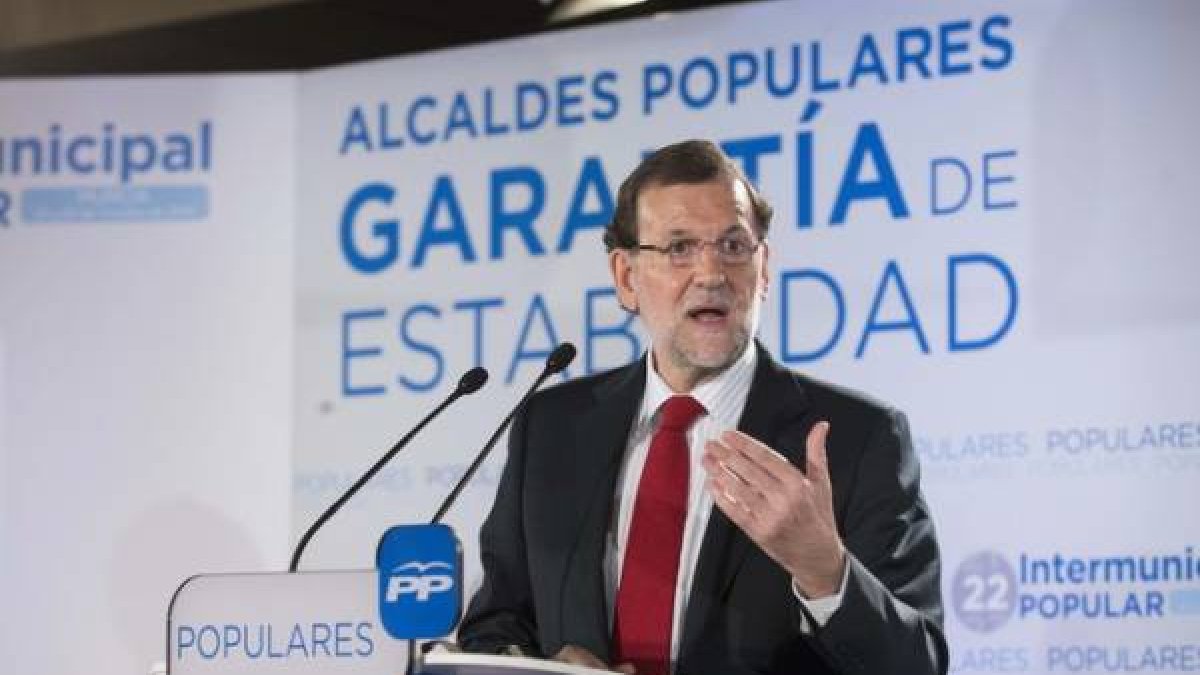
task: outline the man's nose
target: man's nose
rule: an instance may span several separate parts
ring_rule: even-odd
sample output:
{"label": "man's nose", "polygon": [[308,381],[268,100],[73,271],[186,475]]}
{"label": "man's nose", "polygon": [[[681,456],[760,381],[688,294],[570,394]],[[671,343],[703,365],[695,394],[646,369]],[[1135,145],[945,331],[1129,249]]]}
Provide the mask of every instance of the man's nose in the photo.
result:
{"label": "man's nose", "polygon": [[711,242],[704,242],[697,256],[694,271],[694,280],[697,284],[705,286],[717,286],[725,283],[726,278],[724,265],[720,258],[716,245]]}

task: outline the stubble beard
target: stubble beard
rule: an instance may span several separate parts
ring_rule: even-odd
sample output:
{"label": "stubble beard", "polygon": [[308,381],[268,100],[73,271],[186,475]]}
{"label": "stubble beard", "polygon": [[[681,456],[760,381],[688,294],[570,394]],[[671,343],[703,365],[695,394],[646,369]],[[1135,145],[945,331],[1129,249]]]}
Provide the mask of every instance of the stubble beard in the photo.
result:
{"label": "stubble beard", "polygon": [[668,357],[676,370],[684,374],[693,386],[714,378],[727,369],[741,357],[748,345],[750,338],[750,329],[742,324],[733,329],[731,337],[731,348],[719,354],[707,354],[705,348],[690,348],[680,343],[678,339],[668,340],[669,350]]}

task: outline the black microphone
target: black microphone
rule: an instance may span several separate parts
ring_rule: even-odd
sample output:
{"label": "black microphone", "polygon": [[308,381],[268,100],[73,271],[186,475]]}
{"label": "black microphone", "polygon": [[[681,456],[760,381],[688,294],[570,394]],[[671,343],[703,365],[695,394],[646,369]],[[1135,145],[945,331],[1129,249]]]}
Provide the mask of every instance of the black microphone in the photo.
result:
{"label": "black microphone", "polygon": [[402,438],[325,511],[310,527],[300,539],[293,554],[288,572],[296,572],[302,552],[316,532],[330,518],[375,475],[430,422],[452,403],[461,397],[478,391],[487,381],[488,373],[485,368],[477,366],[464,373],[454,391]]}
{"label": "black microphone", "polygon": [[564,342],[554,349],[547,359],[543,370],[518,403],[501,423],[441,505],[429,524],[437,524],[454,503],[461,492],[491,451],[501,435],[507,428],[517,412],[524,404],[549,377],[562,371],[574,360],[577,351],[574,345],[568,342]]}

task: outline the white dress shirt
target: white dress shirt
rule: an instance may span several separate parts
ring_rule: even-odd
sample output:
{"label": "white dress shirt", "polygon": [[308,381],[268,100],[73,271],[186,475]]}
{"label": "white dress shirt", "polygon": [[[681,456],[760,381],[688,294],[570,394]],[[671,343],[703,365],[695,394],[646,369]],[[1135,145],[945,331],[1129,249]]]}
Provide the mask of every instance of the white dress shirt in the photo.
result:
{"label": "white dress shirt", "polygon": [[[749,343],[740,358],[716,377],[697,386],[689,394],[702,404],[707,412],[698,418],[687,433],[690,454],[688,505],[681,547],[673,614],[671,645],[672,664],[677,658],[682,626],[698,556],[713,504],[711,493],[705,487],[707,475],[702,463],[705,443],[729,429],[736,429],[745,407],[757,362],[757,351],[753,343]],[[612,527],[609,532],[604,563],[605,590],[610,631],[613,623],[616,593],[621,575],[637,489],[648,453],[651,439],[658,426],[660,406],[670,397],[676,395],[657,373],[651,348],[647,357],[648,367],[642,403],[631,430],[614,497]],[[824,625],[840,605],[846,581],[845,573],[838,593],[831,597],[814,600],[805,599],[793,584],[793,592],[819,626]],[[802,629],[808,631],[807,618]]]}

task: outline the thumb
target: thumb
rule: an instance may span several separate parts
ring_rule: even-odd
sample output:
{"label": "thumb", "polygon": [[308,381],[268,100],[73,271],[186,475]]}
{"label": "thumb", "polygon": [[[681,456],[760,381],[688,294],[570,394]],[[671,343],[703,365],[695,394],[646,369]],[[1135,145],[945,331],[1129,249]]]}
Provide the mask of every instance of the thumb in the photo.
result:
{"label": "thumb", "polygon": [[809,480],[828,482],[828,468],[826,444],[830,428],[829,421],[820,421],[813,426],[806,439],[806,473]]}

